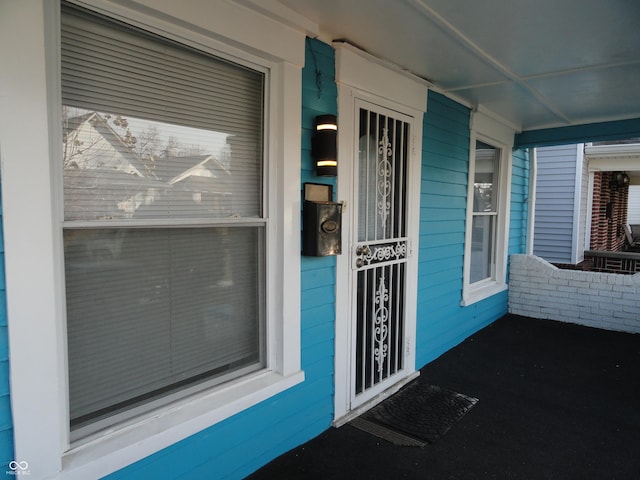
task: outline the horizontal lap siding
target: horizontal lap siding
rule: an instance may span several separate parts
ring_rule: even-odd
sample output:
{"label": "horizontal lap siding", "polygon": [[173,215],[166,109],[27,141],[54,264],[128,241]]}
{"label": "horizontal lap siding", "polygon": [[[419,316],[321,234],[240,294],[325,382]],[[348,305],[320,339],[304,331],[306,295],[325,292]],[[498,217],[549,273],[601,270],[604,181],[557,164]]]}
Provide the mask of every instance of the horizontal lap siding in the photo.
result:
{"label": "horizontal lap siding", "polygon": [[[243,478],[281,454],[316,436],[329,427],[333,418],[335,297],[335,257],[314,258],[302,256],[301,267],[301,343],[302,367],[305,372],[304,382],[243,412],[111,475],[108,479],[185,478],[201,479]],[[319,114],[336,113],[336,87],[334,79],[334,52],[327,44],[311,40],[307,45],[307,61],[303,71],[302,152],[301,159],[302,181],[320,182],[314,175],[310,153],[310,140],[314,117]],[[316,81],[316,68],[321,72],[319,91]]]}
{"label": "horizontal lap siding", "polygon": [[[503,292],[467,307],[460,306],[463,283],[463,270],[470,135],[469,126],[470,110],[437,93],[429,92],[427,113],[424,118],[422,164],[418,290],[416,367],[420,368],[480,329],[503,315],[507,312],[507,293]],[[509,230],[510,251],[523,251],[526,241],[528,181],[528,158],[526,152],[515,152],[513,162],[511,220]]]}
{"label": "horizontal lap siding", "polygon": [[529,150],[513,150],[512,157],[511,202],[510,208],[509,241],[508,254],[524,253],[526,249],[527,229],[529,216],[528,215],[529,183]]}
{"label": "horizontal lap siding", "polygon": [[633,225],[634,224],[640,224],[640,185],[633,185],[629,187],[628,208],[628,223]]}
{"label": "horizontal lap siding", "polygon": [[537,148],[537,172],[534,247],[533,253],[548,261],[567,263],[571,262],[572,252],[576,171],[577,149],[576,145],[567,145],[554,147]]}

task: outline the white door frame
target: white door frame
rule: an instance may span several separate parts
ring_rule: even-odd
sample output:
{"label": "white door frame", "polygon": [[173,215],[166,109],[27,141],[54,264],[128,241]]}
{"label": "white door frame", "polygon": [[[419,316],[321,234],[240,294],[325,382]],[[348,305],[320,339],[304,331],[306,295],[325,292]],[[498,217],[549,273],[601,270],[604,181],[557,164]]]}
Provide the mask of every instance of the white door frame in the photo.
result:
{"label": "white door frame", "polygon": [[334,424],[340,425],[374,403],[366,404],[355,410],[352,407],[352,380],[351,376],[352,340],[351,316],[353,311],[351,286],[354,273],[351,268],[351,236],[357,221],[354,217],[354,208],[349,207],[356,179],[353,173],[358,149],[355,128],[357,123],[356,98],[399,112],[412,118],[410,129],[412,138],[408,162],[407,185],[407,235],[412,241],[413,251],[406,271],[405,342],[405,381],[415,376],[415,344],[417,293],[417,269],[420,193],[420,180],[423,118],[427,101],[428,85],[425,81],[365,53],[348,44],[336,43],[336,79],[338,86],[338,123],[339,127],[338,148],[338,199],[348,202],[343,210],[343,254],[337,257],[336,272],[335,402]]}

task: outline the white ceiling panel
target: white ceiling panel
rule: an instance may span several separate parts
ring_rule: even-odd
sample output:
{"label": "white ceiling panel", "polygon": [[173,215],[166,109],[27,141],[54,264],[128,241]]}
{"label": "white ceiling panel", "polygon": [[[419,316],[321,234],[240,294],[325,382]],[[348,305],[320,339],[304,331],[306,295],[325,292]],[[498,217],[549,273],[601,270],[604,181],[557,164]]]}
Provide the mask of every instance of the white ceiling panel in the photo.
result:
{"label": "white ceiling panel", "polygon": [[578,71],[568,74],[532,79],[527,82],[560,110],[567,115],[572,122],[578,119],[585,118],[597,119],[601,121],[630,118],[640,118],[640,64],[634,64],[603,69]]}
{"label": "white ceiling panel", "polygon": [[481,105],[497,114],[512,124],[518,124],[525,130],[532,125],[547,124],[551,123],[555,126],[566,124],[566,118],[562,115],[556,113],[537,98],[530,91],[515,83],[504,85],[493,85],[456,91],[456,95],[463,97],[466,101],[476,105]]}
{"label": "white ceiling panel", "polygon": [[637,24],[640,17],[640,0],[510,0],[487,0],[479,1],[457,0],[427,0],[414,2],[427,5],[445,18],[480,49],[520,77],[580,68],[640,60],[640,29]]}
{"label": "white ceiling panel", "polygon": [[330,0],[326,1],[308,0],[280,0],[285,4],[303,15],[309,15],[313,21],[318,22],[323,39],[328,41],[345,40],[379,58],[387,60],[420,76],[447,88],[455,88],[462,85],[493,83],[507,80],[505,76],[471,52],[454,38],[444,32],[426,15],[423,10],[409,4],[397,2],[401,8],[389,8],[393,3],[388,0],[350,0],[346,1]]}
{"label": "white ceiling panel", "polygon": [[[289,8],[318,25],[319,38],[325,41],[343,40],[432,82],[435,87],[472,107],[482,106],[502,116],[520,129],[534,129],[620,119],[640,118],[640,0],[365,0],[268,0]],[[235,0],[263,5],[266,0]]]}

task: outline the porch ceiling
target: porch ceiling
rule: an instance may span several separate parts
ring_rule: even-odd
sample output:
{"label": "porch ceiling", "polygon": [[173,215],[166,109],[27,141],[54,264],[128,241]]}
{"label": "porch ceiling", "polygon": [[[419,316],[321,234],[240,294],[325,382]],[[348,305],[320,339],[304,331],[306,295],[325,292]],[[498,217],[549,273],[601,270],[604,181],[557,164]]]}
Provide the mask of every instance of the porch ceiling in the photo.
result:
{"label": "porch ceiling", "polygon": [[481,105],[508,121],[518,130],[532,130],[640,118],[640,2],[636,0],[485,0],[481,2],[465,0],[307,0],[276,0],[319,26],[314,33],[325,41],[343,40],[430,81],[436,89],[454,97],[473,108]]}

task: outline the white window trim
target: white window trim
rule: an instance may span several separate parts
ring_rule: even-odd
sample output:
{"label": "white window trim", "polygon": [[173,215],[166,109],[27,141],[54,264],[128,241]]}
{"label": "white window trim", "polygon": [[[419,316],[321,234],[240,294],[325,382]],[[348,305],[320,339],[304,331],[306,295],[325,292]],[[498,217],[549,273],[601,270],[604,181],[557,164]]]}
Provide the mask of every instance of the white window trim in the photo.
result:
{"label": "white window trim", "polygon": [[[267,204],[271,224],[266,245],[275,263],[269,267],[268,288],[268,369],[183,399],[109,430],[82,445],[70,447],[67,407],[66,338],[64,324],[64,295],[60,205],[51,203],[58,195],[61,180],[54,178],[60,143],[60,71],[56,59],[59,42],[59,2],[44,0],[29,2],[12,2],[3,7],[0,32],[3,67],[0,80],[0,108],[16,114],[0,118],[0,152],[2,163],[3,210],[11,377],[11,392],[16,458],[29,464],[30,478],[98,478],[128,465],[254,405],[304,380],[300,365],[300,263],[299,252],[301,89],[301,67],[304,62],[304,34],[233,3],[164,2],[160,13],[151,1],[125,5],[102,0],[81,3],[96,9],[211,52],[220,52],[270,69],[269,107],[266,120],[270,177]],[[219,31],[230,33],[223,38]]]}
{"label": "white window trim", "polygon": [[[466,306],[471,305],[503,291],[507,290],[507,266],[509,231],[512,166],[512,153],[514,136],[515,132],[507,125],[485,110],[481,109],[472,113],[471,119],[470,152],[467,199],[463,277],[463,287],[461,305]],[[495,264],[494,277],[470,284],[471,245],[473,214],[473,195],[475,171],[475,151],[476,139],[500,149],[501,153],[499,172],[499,187],[497,209]]]}

